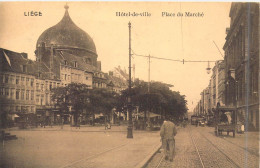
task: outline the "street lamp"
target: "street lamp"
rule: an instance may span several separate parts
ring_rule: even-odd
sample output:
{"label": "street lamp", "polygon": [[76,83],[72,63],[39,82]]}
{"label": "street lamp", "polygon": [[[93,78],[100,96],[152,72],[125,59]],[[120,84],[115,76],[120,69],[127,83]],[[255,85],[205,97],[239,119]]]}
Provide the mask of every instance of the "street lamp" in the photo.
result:
{"label": "street lamp", "polygon": [[208,63],[208,67],[206,69],[208,74],[210,74],[211,70],[209,60]]}

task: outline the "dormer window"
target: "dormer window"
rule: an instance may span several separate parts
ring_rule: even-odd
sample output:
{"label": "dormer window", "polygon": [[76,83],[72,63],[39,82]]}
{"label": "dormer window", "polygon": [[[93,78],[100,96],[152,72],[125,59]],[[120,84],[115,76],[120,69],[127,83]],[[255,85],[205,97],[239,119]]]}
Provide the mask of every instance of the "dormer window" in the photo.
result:
{"label": "dormer window", "polygon": [[67,60],[64,60],[64,64],[67,65]]}
{"label": "dormer window", "polygon": [[74,67],[78,68],[76,67],[78,66],[76,60],[74,63]]}
{"label": "dormer window", "polygon": [[26,65],[22,65],[21,68],[22,68],[22,72],[27,72],[27,66]]}
{"label": "dormer window", "polygon": [[38,72],[38,77],[41,78],[42,76],[41,72]]}

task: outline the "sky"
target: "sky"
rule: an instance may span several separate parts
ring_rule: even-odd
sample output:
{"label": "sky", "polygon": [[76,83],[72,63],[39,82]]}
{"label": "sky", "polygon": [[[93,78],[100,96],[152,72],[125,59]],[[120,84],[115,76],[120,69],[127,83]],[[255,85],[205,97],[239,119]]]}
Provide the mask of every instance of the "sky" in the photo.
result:
{"label": "sky", "polygon": [[[224,52],[222,48],[225,42],[226,33],[226,29],[230,24],[229,14],[231,2],[123,2],[68,2],[70,16],[75,24],[90,35],[94,41],[97,50],[98,60],[102,62],[102,72],[108,72],[118,66],[128,69],[129,49],[129,31],[128,24],[130,21],[132,25],[131,34],[131,42],[133,53],[140,55],[149,55],[168,59],[181,60],[210,61],[223,60]],[[56,24],[62,19],[65,11],[64,6],[66,2],[0,2],[0,48],[8,49],[17,52],[23,52],[28,53],[29,58],[35,60],[35,49],[37,40],[43,31]],[[191,62],[177,62],[155,59],[151,59],[150,77],[151,81],[159,81],[173,85],[172,90],[181,92],[180,94],[185,95],[188,102],[189,111],[192,111],[200,99],[200,94],[208,85],[212,72],[208,75],[205,69],[209,66],[207,62],[201,62],[197,63]],[[143,57],[133,55],[132,62],[135,66],[134,77],[147,81],[148,79],[148,59]],[[152,16],[116,16],[116,12],[132,12],[140,13],[147,12]],[[196,13],[203,13],[203,17],[191,17],[185,16],[185,12]],[[24,16],[24,12],[41,12],[43,16]],[[163,12],[174,14],[176,16],[162,16]],[[214,66],[214,62],[210,62],[210,68]],[[213,42],[214,41],[220,50],[220,53]],[[182,13],[182,17],[176,15]]]}

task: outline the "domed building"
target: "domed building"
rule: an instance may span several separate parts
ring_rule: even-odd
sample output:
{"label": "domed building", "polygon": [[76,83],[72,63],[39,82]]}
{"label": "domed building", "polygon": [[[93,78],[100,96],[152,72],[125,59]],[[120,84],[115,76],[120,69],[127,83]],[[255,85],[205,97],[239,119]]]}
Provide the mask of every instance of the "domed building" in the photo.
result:
{"label": "domed building", "polygon": [[[36,55],[36,61],[28,59],[27,53],[21,53],[0,48],[0,64],[2,65],[0,68],[0,106],[2,110],[0,113],[0,126],[2,121],[7,121],[7,118],[14,122],[17,117],[25,119],[31,118],[30,120],[31,124],[36,121],[33,117],[37,117],[37,121],[52,123],[50,122],[58,123],[58,118],[59,112],[51,99],[52,91],[51,93],[52,88],[63,87],[71,83],[80,83],[85,84],[91,88],[107,88],[115,91],[123,89],[117,85],[122,85],[117,78],[106,74],[101,71],[101,62],[96,60],[98,56],[93,39],[84,31],[75,24],[70,17],[68,10],[69,8],[66,4],[65,9],[65,13],[60,22],[44,31],[39,37],[37,41],[35,53]],[[71,121],[74,119],[69,119],[70,115],[69,113],[64,114],[64,123]]]}
{"label": "domed building", "polygon": [[69,7],[65,4],[65,13],[63,17],[60,22],[44,31],[39,37],[37,41],[35,53],[36,55],[36,60],[45,64],[48,68],[48,72],[39,72],[51,79],[61,80],[61,81],[65,86],[71,82],[78,83],[83,83],[88,85],[91,87],[98,87],[102,88],[106,87],[106,80],[103,73],[101,71],[101,62],[96,60],[98,56],[96,51],[96,47],[92,38],[84,31],[77,26],[72,20],[69,15],[68,11]]}
{"label": "domed building", "polygon": [[64,51],[77,56],[83,57],[86,63],[96,66],[97,66],[97,57],[96,48],[93,39],[84,31],[77,26],[72,20],[69,15],[68,11],[69,7],[65,4],[65,13],[61,21],[57,24],[49,28],[43,32],[40,36],[37,41],[36,48],[36,52],[37,58],[42,57],[40,56],[44,57],[47,55],[40,55],[43,54],[38,52],[44,48],[49,50],[52,46],[55,50],[60,51]]}

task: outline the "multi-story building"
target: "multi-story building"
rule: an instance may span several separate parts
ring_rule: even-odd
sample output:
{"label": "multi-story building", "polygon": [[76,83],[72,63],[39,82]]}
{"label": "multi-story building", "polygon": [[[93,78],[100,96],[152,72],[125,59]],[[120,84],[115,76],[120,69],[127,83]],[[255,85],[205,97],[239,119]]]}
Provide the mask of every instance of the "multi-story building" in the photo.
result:
{"label": "multi-story building", "polygon": [[113,71],[109,71],[109,72],[110,73],[106,74],[107,82],[107,88],[117,93],[119,93],[123,90],[127,89],[128,85],[126,80],[122,80],[120,77],[116,76],[114,76]]}
{"label": "multi-story building", "polygon": [[[95,44],[89,35],[74,24],[68,13],[68,7],[66,4],[65,9],[65,13],[61,21],[54,26],[49,28],[42,33],[37,41],[35,53],[36,55],[36,61],[29,60],[26,53],[19,53],[0,48],[0,105],[1,121],[5,120],[8,116],[12,119],[18,115],[24,113],[33,113],[41,116],[54,117],[55,108],[51,98],[51,88],[66,86],[71,83],[80,83],[85,84],[91,88],[107,88],[107,85],[113,83],[113,90],[118,91],[123,89],[125,84],[121,82],[115,77],[110,77],[101,71],[101,62],[96,60],[98,56],[97,54]],[[120,86],[121,83],[123,87]]]}
{"label": "multi-story building", "polygon": [[199,115],[205,115],[203,116],[212,115],[213,113],[212,109],[216,108],[217,104],[220,103],[220,105],[224,106],[224,64],[223,60],[218,60],[220,61],[216,61],[215,65],[212,70],[212,75],[210,79],[208,87],[205,88],[201,93],[201,98],[198,107],[196,107],[196,110]]}
{"label": "multi-story building", "polygon": [[237,107],[238,111],[238,122],[246,123],[246,128],[253,129],[259,129],[259,85],[258,81],[259,77],[259,3],[232,3],[229,15],[231,19],[230,28],[227,29],[226,41],[223,48],[225,52],[225,104],[228,106],[232,106]]}
{"label": "multi-story building", "polygon": [[220,61],[216,61],[215,65],[212,70],[212,74],[211,78],[210,83],[211,107],[211,111],[213,107],[215,109],[218,103],[222,106],[224,106],[224,89],[225,91],[224,82],[224,61],[222,60],[218,60]]}

